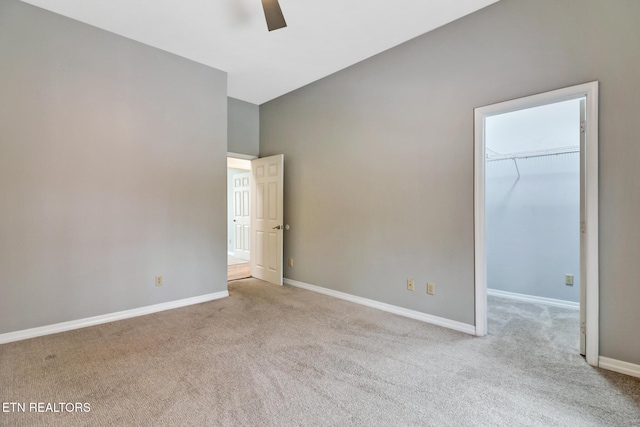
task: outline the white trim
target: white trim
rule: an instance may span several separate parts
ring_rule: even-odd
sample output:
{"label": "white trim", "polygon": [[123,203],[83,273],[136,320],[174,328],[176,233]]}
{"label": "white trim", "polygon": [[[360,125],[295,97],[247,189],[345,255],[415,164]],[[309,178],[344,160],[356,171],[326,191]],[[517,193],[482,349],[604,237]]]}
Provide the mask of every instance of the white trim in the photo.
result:
{"label": "white trim", "polygon": [[251,160],[233,158],[228,156],[227,161],[227,169],[231,169],[249,171],[251,170]]}
{"label": "white trim", "polygon": [[586,361],[593,366],[598,366],[599,360],[599,276],[598,224],[598,82],[596,81],[514,100],[478,108],[474,110],[474,224],[475,270],[475,313],[476,335],[482,336],[487,334],[487,278],[485,229],[486,225],[485,206],[485,149],[484,126],[485,118],[494,115],[579,98],[586,97],[587,116],[585,153],[586,157],[585,176],[585,253],[586,275],[585,279],[586,297]]}
{"label": "white trim", "polygon": [[455,321],[400,307],[357,296],[302,282],[286,278],[284,278],[284,284],[304,289],[359,304],[413,319],[436,325],[473,335],[476,335],[475,326]]}
{"label": "white trim", "polygon": [[232,158],[248,160],[253,160],[259,157],[257,156],[231,152],[227,152],[227,156],[228,158]]}
{"label": "white trim", "polygon": [[585,178],[585,226],[586,276],[585,280],[586,288],[586,346],[586,361],[594,366],[598,366],[599,360],[599,219],[598,205],[599,201],[598,178],[599,174],[598,139],[598,82],[591,82],[585,89],[587,115],[585,152],[586,156]]}
{"label": "white trim", "polygon": [[0,334],[0,344],[23,340],[67,331],[101,324],[135,317],[206,302],[223,298],[229,296],[228,290],[218,292],[174,301],[173,301],[107,314],[34,328],[18,331]]}
{"label": "white trim", "polygon": [[475,323],[477,336],[484,336],[488,333],[487,312],[487,274],[486,251],[486,239],[485,235],[486,225],[485,196],[485,169],[486,165],[485,152],[484,129],[484,116],[481,109],[476,108],[474,112],[474,221],[474,235],[475,269],[474,273],[475,285]]}
{"label": "white trim", "polygon": [[579,310],[580,306],[579,302],[575,302],[563,300],[549,298],[536,296],[493,289],[487,289],[487,295],[505,298],[521,301],[535,303],[564,308],[576,310]]}
{"label": "white trim", "polygon": [[640,378],[640,365],[609,358],[600,356],[599,359],[599,366],[600,368],[624,374]]}

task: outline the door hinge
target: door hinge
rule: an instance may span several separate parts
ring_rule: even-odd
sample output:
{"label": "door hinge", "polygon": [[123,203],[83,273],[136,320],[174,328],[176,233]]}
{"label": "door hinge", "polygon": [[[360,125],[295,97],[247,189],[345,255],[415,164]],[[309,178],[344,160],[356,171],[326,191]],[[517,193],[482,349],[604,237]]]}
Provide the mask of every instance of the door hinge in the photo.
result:
{"label": "door hinge", "polygon": [[585,133],[586,131],[586,121],[581,121],[580,124],[580,131],[581,133]]}
{"label": "door hinge", "polygon": [[581,334],[586,334],[586,326],[585,322],[581,322],[580,325],[580,330]]}
{"label": "door hinge", "polygon": [[581,233],[585,233],[586,231],[586,224],[583,220],[580,224],[580,231]]}

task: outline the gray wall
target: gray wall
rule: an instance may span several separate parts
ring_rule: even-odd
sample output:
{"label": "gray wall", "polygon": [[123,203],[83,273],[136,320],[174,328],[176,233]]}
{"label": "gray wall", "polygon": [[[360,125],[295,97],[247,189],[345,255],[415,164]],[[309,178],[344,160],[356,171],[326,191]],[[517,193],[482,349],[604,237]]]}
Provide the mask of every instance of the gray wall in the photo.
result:
{"label": "gray wall", "polygon": [[[637,49],[640,38],[640,3],[636,0],[505,0],[368,60],[260,106],[260,153],[264,156],[283,152],[287,160],[285,192],[285,221],[293,226],[285,235],[285,258],[295,258],[294,268],[284,267],[286,277],[468,323],[474,323],[473,194],[473,108],[594,80],[600,80],[600,330],[602,356],[640,364],[640,310],[636,309],[640,296],[638,254],[640,250],[640,190],[638,100],[640,96],[640,56]],[[422,286],[427,280],[436,282],[436,295],[428,298]],[[412,276],[420,286],[413,292],[406,291],[405,279]]]}
{"label": "gray wall", "polygon": [[[580,187],[579,152],[561,155],[517,160],[520,173],[519,179],[513,160],[488,161],[486,171],[486,230],[488,287],[492,289],[575,302],[579,302],[580,292],[580,236],[579,232],[580,212]],[[574,274],[574,286],[565,285],[565,274]]]}
{"label": "gray wall", "polygon": [[[14,0],[0,0],[0,333],[56,323],[226,290],[226,75],[227,74]],[[154,275],[164,275],[164,287],[154,286]]]}
{"label": "gray wall", "polygon": [[258,105],[228,97],[228,152],[257,156],[259,153],[259,109]]}

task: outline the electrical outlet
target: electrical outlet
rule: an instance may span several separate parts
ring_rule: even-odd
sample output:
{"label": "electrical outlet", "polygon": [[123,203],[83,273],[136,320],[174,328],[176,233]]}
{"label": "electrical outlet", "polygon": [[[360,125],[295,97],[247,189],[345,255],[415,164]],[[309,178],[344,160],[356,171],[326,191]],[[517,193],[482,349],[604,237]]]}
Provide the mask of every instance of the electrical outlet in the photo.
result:
{"label": "electrical outlet", "polygon": [[293,267],[294,265],[294,263],[293,258],[289,258],[288,261],[288,263],[289,267]]}
{"label": "electrical outlet", "polygon": [[571,274],[566,274],[565,277],[565,284],[568,286],[573,286],[574,284],[574,276]]}
{"label": "electrical outlet", "polygon": [[427,283],[427,294],[432,295],[436,294],[435,293],[435,284],[433,283]]}
{"label": "electrical outlet", "polygon": [[412,291],[414,290],[414,280],[410,279],[407,279],[407,290]]}
{"label": "electrical outlet", "polygon": [[155,282],[156,286],[162,286],[163,284],[163,277],[161,276],[156,276],[155,278]]}

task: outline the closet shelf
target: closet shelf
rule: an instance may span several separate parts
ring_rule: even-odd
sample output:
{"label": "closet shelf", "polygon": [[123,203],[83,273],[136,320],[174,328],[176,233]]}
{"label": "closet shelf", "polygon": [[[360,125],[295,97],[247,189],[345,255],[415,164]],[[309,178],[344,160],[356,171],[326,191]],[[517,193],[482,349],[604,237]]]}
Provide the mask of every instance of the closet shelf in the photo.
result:
{"label": "closet shelf", "polygon": [[539,150],[503,153],[499,153],[488,148],[486,150],[486,161],[493,161],[514,159],[524,159],[528,158],[541,157],[571,153],[577,152],[581,151],[579,145],[569,146]]}

